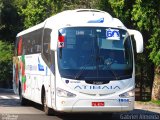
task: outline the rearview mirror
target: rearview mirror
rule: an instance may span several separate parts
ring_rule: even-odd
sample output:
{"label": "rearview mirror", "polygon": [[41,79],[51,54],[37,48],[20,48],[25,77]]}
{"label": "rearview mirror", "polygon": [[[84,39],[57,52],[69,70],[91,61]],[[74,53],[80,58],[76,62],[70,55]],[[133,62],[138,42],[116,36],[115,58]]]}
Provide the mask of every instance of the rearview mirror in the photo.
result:
{"label": "rearview mirror", "polygon": [[128,29],[129,35],[133,35],[136,42],[136,52],[138,53],[142,53],[143,51],[143,37],[141,33],[139,31],[135,30]]}

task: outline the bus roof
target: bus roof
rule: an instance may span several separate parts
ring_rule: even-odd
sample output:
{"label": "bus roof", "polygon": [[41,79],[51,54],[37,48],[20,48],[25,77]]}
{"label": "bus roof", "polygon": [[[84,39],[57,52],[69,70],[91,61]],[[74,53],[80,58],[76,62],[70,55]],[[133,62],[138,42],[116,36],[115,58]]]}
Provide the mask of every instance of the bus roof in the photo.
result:
{"label": "bus roof", "polygon": [[115,18],[114,18],[108,13],[107,12],[95,9],[77,9],[75,10],[70,10],[64,11],[48,18],[43,22],[30,28],[23,31],[17,34],[17,37],[33,31],[44,27],[45,25],[45,28],[49,28],[51,29],[55,28],[59,29],[64,27],[73,26],[89,26],[106,27],[111,27],[118,28],[127,29],[124,25],[119,19]]}

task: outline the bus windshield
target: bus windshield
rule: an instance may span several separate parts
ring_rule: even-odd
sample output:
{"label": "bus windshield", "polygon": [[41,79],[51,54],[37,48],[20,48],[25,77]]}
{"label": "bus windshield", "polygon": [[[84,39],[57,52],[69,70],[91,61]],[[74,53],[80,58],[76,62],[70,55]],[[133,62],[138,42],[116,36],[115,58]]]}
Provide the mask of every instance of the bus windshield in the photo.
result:
{"label": "bus windshield", "polygon": [[90,81],[94,80],[95,81],[103,81],[118,80],[127,79],[132,77],[133,67],[133,61],[132,46],[130,37],[126,30],[114,28],[98,27],[68,27],[59,30],[58,53],[58,62],[59,72],[61,76],[61,77],[71,79]]}

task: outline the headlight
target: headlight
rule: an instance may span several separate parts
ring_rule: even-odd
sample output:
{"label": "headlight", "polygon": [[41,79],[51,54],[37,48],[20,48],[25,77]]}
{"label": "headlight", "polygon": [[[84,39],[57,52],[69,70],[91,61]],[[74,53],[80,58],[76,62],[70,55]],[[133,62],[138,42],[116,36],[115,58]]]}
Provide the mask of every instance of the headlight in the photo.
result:
{"label": "headlight", "polygon": [[135,95],[135,89],[133,89],[129,91],[119,95],[119,96],[124,98],[129,97],[134,97]]}
{"label": "headlight", "polygon": [[72,93],[67,91],[60,88],[57,88],[57,95],[60,97],[75,97],[76,95]]}

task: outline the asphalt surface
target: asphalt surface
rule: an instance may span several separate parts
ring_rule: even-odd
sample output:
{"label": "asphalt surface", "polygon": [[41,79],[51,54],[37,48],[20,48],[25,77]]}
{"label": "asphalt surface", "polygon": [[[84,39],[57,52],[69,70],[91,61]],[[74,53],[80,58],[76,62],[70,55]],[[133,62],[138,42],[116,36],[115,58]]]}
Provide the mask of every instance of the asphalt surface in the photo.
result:
{"label": "asphalt surface", "polygon": [[136,109],[130,112],[117,113],[113,113],[113,115],[114,116],[110,117],[106,114],[57,114],[49,116],[45,115],[42,109],[42,106],[38,104],[34,103],[31,102],[28,106],[21,106],[19,101],[19,97],[18,96],[14,94],[12,89],[1,89],[0,87],[0,120],[160,120],[160,107],[156,106],[148,105],[144,105],[136,103],[135,106]]}

